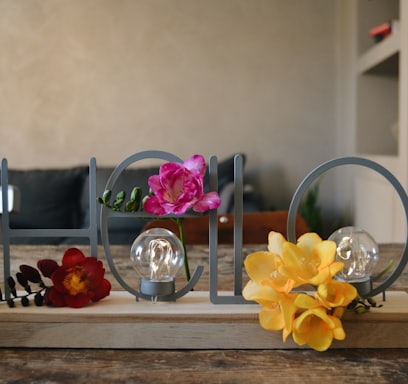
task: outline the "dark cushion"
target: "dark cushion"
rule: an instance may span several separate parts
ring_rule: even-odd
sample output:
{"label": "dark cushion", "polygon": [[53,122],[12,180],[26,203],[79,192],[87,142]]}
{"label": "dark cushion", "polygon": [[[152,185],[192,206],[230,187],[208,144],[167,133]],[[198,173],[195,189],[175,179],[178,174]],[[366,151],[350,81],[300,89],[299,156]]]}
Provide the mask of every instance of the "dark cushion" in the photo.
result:
{"label": "dark cushion", "polygon": [[[10,214],[10,228],[20,228],[31,229],[42,228],[46,229],[51,228],[63,229],[68,228],[79,228],[89,226],[89,185],[88,166],[82,166],[64,169],[49,169],[9,170],[9,183],[18,187],[21,195],[21,208],[19,212]],[[119,177],[113,189],[112,201],[117,192],[124,190],[129,196],[133,187],[138,186],[142,188],[142,196],[147,195],[149,190],[147,182],[149,176],[158,173],[159,166],[145,166],[147,167],[132,168],[125,170]],[[109,224],[110,244],[130,243],[140,232],[146,224],[146,220],[133,217],[112,220]],[[220,193],[234,179],[234,155],[218,162],[218,181]],[[102,196],[108,179],[113,171],[114,167],[97,167],[97,183],[96,188],[97,196]],[[34,238],[30,239],[14,239],[13,242],[42,243],[57,244],[63,240],[58,238],[41,239]],[[204,189],[208,192],[208,167],[204,180]],[[97,208],[97,221],[99,227],[100,207],[98,203]],[[243,159],[245,164],[245,155]]]}
{"label": "dark cushion", "polygon": [[84,177],[88,172],[88,167],[76,167],[67,169],[42,169],[20,170],[9,170],[8,173],[9,184],[19,187],[21,198],[20,212],[10,214],[10,228],[17,228],[33,229],[40,228],[77,228],[80,224],[81,220],[80,215],[80,199]]}
{"label": "dark cushion", "polygon": [[[119,191],[125,191],[128,198],[134,186],[138,186],[142,188],[142,197],[146,196],[149,192],[148,181],[149,176],[159,173],[159,166],[148,166],[146,167],[128,168],[121,173],[112,190],[112,195],[111,202]],[[109,227],[109,238],[110,244],[115,244],[130,243],[141,231],[146,224],[146,219],[140,219],[133,216],[128,218],[117,218],[113,219],[108,223]],[[233,181],[234,177],[234,155],[223,160],[218,163],[218,175],[219,191]],[[107,181],[113,171],[114,167],[97,167],[97,183],[96,187],[97,197],[102,195],[105,189]],[[89,226],[89,200],[88,194],[89,188],[88,179],[84,185],[81,204],[83,215],[83,221],[82,226]],[[204,190],[208,191],[209,187],[208,166],[204,179]],[[97,216],[98,228],[100,224],[100,206],[98,203],[97,212]],[[245,155],[242,156],[245,164]]]}

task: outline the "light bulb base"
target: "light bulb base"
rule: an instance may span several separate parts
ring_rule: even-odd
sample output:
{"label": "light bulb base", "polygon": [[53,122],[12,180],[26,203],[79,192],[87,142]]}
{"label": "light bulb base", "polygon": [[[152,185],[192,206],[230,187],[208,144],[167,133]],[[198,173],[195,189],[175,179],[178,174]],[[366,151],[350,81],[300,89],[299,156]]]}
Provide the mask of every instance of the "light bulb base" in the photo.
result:
{"label": "light bulb base", "polygon": [[372,288],[373,290],[371,278],[363,281],[348,282],[352,285],[357,289],[358,293],[361,297],[366,298],[372,290]]}
{"label": "light bulb base", "polygon": [[140,291],[142,294],[154,297],[160,297],[172,295],[175,291],[175,281],[174,279],[166,281],[154,281],[144,278],[140,278]]}

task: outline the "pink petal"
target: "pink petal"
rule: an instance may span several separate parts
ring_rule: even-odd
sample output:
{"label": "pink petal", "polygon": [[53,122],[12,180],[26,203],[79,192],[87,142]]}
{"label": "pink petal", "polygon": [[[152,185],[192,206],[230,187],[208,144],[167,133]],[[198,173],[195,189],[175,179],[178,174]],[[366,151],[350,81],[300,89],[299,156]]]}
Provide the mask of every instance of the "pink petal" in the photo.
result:
{"label": "pink petal", "polygon": [[205,173],[206,169],[206,164],[205,160],[203,156],[198,154],[195,154],[186,160],[183,164],[186,168],[195,174],[197,174],[197,173],[203,177]]}
{"label": "pink petal", "polygon": [[154,193],[161,188],[162,188],[161,184],[160,177],[159,175],[153,175],[148,178],[148,184],[150,188],[151,188]]}
{"label": "pink petal", "polygon": [[174,162],[169,162],[164,164],[160,166],[159,174],[161,179],[169,177],[169,175],[170,175],[177,172],[183,171],[185,168],[182,164]]}
{"label": "pink petal", "polygon": [[194,204],[193,209],[194,211],[199,212],[205,212],[211,209],[215,209],[219,207],[221,200],[217,192],[210,192],[205,194],[204,194],[201,199]]}
{"label": "pink petal", "polygon": [[150,196],[144,203],[144,209],[146,212],[160,216],[164,215],[167,213],[163,208],[156,196]]}
{"label": "pink petal", "polygon": [[183,191],[184,187],[188,181],[190,175],[188,171],[184,168],[180,168],[173,171],[165,175],[161,175],[161,182],[162,186],[167,193],[168,197],[164,200],[171,201],[176,201]]}
{"label": "pink petal", "polygon": [[166,205],[166,208],[168,212],[176,215],[181,215],[185,213],[191,206],[191,202],[183,202],[179,204],[172,204]]}

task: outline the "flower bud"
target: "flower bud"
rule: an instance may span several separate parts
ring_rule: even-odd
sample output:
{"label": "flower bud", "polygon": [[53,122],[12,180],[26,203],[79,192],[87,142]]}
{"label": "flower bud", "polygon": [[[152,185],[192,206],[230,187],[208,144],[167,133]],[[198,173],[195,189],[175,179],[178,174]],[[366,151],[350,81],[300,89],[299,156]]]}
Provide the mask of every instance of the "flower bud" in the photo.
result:
{"label": "flower bud", "polygon": [[14,278],[11,276],[10,275],[7,279],[7,283],[9,288],[12,295],[16,297],[17,295],[16,288],[16,284]]}
{"label": "flower bud", "polygon": [[47,259],[42,259],[37,262],[37,266],[41,272],[45,277],[50,278],[53,272],[59,267],[57,262],[55,260]]}
{"label": "flower bud", "polygon": [[34,297],[34,302],[36,306],[42,306],[44,302],[44,298],[41,293],[37,293]]}
{"label": "flower bud", "polygon": [[21,298],[21,302],[22,306],[26,307],[29,306],[29,301],[28,297],[25,296]]}

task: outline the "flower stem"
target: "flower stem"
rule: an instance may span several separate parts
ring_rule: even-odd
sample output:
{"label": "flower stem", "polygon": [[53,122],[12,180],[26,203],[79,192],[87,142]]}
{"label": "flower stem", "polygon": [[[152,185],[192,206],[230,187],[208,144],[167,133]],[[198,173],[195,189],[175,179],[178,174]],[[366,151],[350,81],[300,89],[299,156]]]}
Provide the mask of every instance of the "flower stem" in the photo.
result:
{"label": "flower stem", "polygon": [[178,218],[177,221],[179,231],[180,239],[182,243],[185,257],[184,258],[184,263],[185,273],[187,281],[189,281],[191,277],[190,272],[188,260],[187,253],[185,238],[184,227],[183,222],[183,218]]}

